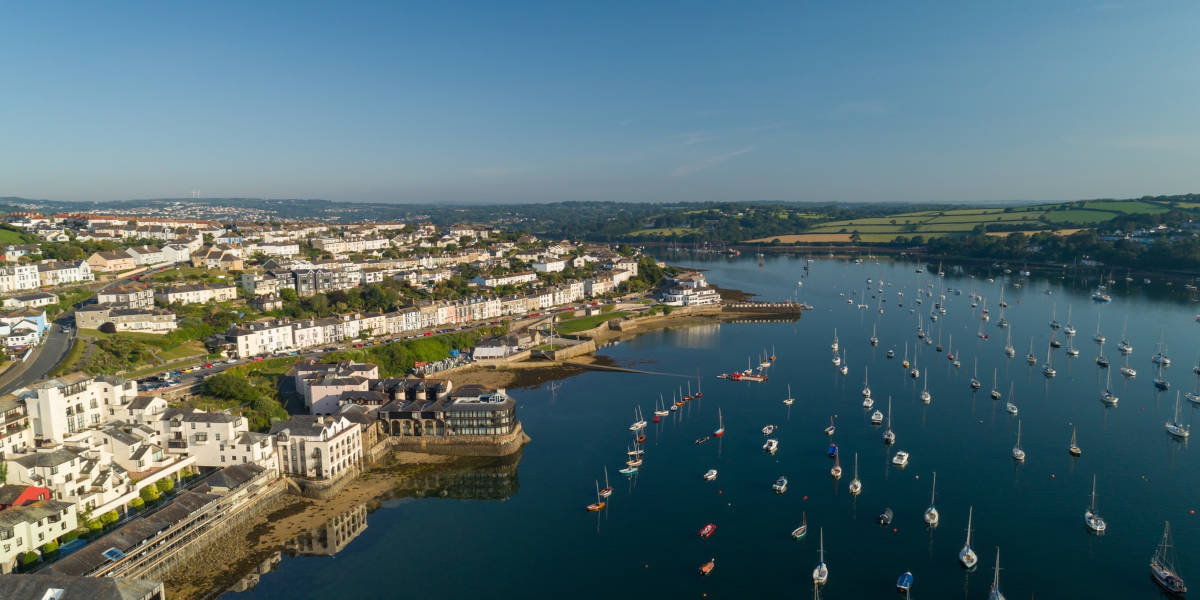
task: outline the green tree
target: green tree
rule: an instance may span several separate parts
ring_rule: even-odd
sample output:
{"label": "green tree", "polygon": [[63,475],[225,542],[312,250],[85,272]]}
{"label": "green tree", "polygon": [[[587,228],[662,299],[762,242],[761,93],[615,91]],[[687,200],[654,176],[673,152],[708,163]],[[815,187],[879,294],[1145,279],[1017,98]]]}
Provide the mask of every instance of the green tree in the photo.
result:
{"label": "green tree", "polygon": [[164,493],[169,492],[174,489],[174,481],[170,478],[165,478],[158,480],[155,484],[159,491]]}
{"label": "green tree", "polygon": [[119,513],[115,510],[111,510],[99,516],[102,523],[107,525],[109,524],[116,523],[119,519]]}

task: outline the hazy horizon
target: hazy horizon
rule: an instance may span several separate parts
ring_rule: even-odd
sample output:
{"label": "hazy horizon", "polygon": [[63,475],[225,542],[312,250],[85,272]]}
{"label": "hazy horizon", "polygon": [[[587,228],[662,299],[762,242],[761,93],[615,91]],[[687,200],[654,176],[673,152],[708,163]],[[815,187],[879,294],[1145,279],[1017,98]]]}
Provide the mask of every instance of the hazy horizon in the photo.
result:
{"label": "hazy horizon", "polygon": [[121,5],[41,4],[10,6],[0,30],[8,51],[0,54],[0,69],[6,74],[4,144],[0,146],[0,195],[76,202],[201,197],[303,198],[407,204],[489,204],[567,201],[665,202],[875,202],[1015,204],[1189,193],[1200,188],[1200,127],[1191,104],[1198,95],[1200,5],[1190,3],[1093,2],[948,5],[928,2],[876,6],[773,4],[751,7],[694,3],[571,5],[555,3],[469,3],[430,6],[364,2],[322,6],[277,2],[187,5],[135,2]]}

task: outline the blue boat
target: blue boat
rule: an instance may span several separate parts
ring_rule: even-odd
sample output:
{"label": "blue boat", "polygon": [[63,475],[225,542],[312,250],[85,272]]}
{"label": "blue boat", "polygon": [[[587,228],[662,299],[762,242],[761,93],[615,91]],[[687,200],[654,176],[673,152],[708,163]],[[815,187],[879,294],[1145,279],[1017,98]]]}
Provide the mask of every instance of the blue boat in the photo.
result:
{"label": "blue boat", "polygon": [[908,592],[912,586],[914,581],[914,578],[911,572],[905,571],[899,578],[896,585],[898,592]]}
{"label": "blue boat", "polygon": [[838,446],[835,444],[830,444],[828,448],[828,457],[836,457],[838,454]]}

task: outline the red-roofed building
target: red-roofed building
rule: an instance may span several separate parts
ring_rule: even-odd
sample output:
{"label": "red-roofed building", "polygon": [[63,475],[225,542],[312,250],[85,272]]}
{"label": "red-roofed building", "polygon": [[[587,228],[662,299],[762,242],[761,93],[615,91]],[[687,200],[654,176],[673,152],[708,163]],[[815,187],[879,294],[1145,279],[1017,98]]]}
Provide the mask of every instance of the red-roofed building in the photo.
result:
{"label": "red-roofed building", "polygon": [[21,506],[39,500],[49,500],[51,497],[51,492],[48,488],[15,484],[8,484],[4,485],[0,485],[0,510],[6,509],[17,506]]}

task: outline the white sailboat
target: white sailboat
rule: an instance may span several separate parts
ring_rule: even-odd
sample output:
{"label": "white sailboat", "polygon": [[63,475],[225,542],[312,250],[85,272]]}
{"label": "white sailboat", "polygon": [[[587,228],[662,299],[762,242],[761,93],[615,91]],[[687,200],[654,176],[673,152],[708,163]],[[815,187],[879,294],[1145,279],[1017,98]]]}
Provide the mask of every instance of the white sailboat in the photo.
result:
{"label": "white sailboat", "polygon": [[1106,383],[1105,388],[1100,397],[1102,403],[1108,406],[1117,406],[1119,399],[1111,390],[1111,370],[1106,370]]}
{"label": "white sailboat", "polygon": [[935,527],[939,524],[940,516],[935,505],[936,481],[936,472],[933,472],[933,481],[931,487],[931,501],[930,505],[924,513],[924,520],[926,524],[931,527]]}
{"label": "white sailboat", "polygon": [[1020,440],[1021,442],[1021,422],[1019,419],[1018,424],[1017,440],[1016,443],[1012,449],[1012,457],[1018,462],[1023,463],[1026,458],[1026,452],[1021,447]]}
{"label": "white sailboat", "polygon": [[1002,396],[997,387],[998,381],[998,369],[994,368],[993,379],[993,385],[990,392],[990,395],[993,400],[999,400]]}
{"label": "white sailboat", "polygon": [[864,382],[863,387],[861,391],[862,396],[866,398],[871,396],[871,390],[869,386],[868,374],[868,370],[866,366],[864,366]]}
{"label": "white sailboat", "polygon": [[835,327],[834,332],[833,341],[831,345],[831,349],[834,353],[838,352],[839,348],[837,331]]}
{"label": "white sailboat", "polygon": [[1046,362],[1042,370],[1043,375],[1047,378],[1051,378],[1055,377],[1056,371],[1053,367],[1052,360],[1052,356],[1050,347],[1048,345],[1046,356]]}
{"label": "white sailboat", "polygon": [[1037,357],[1033,352],[1034,340],[1031,335],[1030,342],[1030,347],[1026,357],[1026,362],[1030,365],[1036,365],[1037,361]]}
{"label": "white sailboat", "polygon": [[928,385],[927,368],[926,371],[926,376],[924,379],[924,387],[922,391],[920,396],[923,403],[927,405],[931,403],[931,395],[928,389]]}
{"label": "white sailboat", "polygon": [[1073,326],[1071,320],[1072,311],[1072,307],[1069,303],[1068,308],[1068,312],[1067,323],[1064,329],[1064,333],[1068,336],[1072,336],[1076,335],[1077,331]]}
{"label": "white sailboat", "polygon": [[1176,437],[1182,439],[1187,439],[1190,435],[1190,425],[1181,424],[1179,417],[1180,396],[1177,390],[1177,399],[1175,405],[1175,409],[1173,418],[1165,424],[1167,432]]}
{"label": "white sailboat", "polygon": [[1091,503],[1089,507],[1085,512],[1085,522],[1088,528],[1094,533],[1101,534],[1106,531],[1106,521],[1101,517],[1096,509],[1096,477],[1094,474],[1093,479],[1093,485],[1091,495]]}
{"label": "white sailboat", "polygon": [[869,339],[869,343],[873,346],[877,346],[879,341],[876,332],[876,325],[873,325],[872,335]]}
{"label": "white sailboat", "polygon": [[862,483],[858,476],[858,453],[855,453],[854,464],[854,476],[849,486],[849,492],[853,495],[857,495],[861,493],[862,489]]}
{"label": "white sailboat", "polygon": [[841,364],[839,368],[839,373],[842,375],[848,375],[848,364],[844,356],[845,350],[843,349],[842,353],[842,357]]}
{"label": "white sailboat", "polygon": [[981,383],[977,377],[977,369],[978,361],[976,356],[973,362],[973,375],[971,379],[969,384],[972,390],[977,390],[981,387]]}
{"label": "white sailboat", "polygon": [[892,429],[892,403],[891,398],[889,395],[888,403],[887,426],[882,436],[882,438],[885,444],[890,445],[895,444],[896,436]]}
{"label": "white sailboat", "polygon": [[817,566],[813,571],[812,577],[815,585],[822,585],[826,583],[829,575],[829,571],[824,559],[823,532],[823,527],[819,531],[820,538],[819,551],[819,562]]}
{"label": "white sailboat", "polygon": [[795,399],[792,395],[790,389],[790,382],[787,386],[788,392],[787,397],[783,400],[783,404],[790,405],[794,403]]}
{"label": "white sailboat", "polygon": [[1011,358],[1015,356],[1015,349],[1012,344],[1011,339],[1011,327],[1007,332],[1006,344],[1004,348],[1004,352],[1007,357]]}
{"label": "white sailboat", "polygon": [[966,541],[959,553],[959,560],[963,567],[968,569],[972,569],[978,564],[978,557],[971,545],[971,527],[973,515],[973,507],[969,507],[968,525],[966,531]]}
{"label": "white sailboat", "polygon": [[1015,416],[1019,413],[1018,408],[1014,401],[1014,391],[1013,382],[1010,381],[1010,387],[1009,398],[1005,406],[1007,412],[1011,415]]}
{"label": "white sailboat", "polygon": [[1127,336],[1127,331],[1128,317],[1126,316],[1122,331],[1120,343],[1118,345],[1119,352],[1124,355],[1130,355],[1133,351],[1133,347],[1129,342]]}
{"label": "white sailboat", "polygon": [[1101,332],[1100,326],[1101,316],[1102,315],[1098,314],[1097,319],[1097,328],[1095,336],[1092,339],[1098,343],[1104,343],[1106,340],[1106,338]]}
{"label": "white sailboat", "polygon": [[989,591],[988,600],[1005,600],[1005,598],[999,589],[999,578],[1000,566],[999,561],[1000,551],[997,546],[997,552],[993,583]]}

